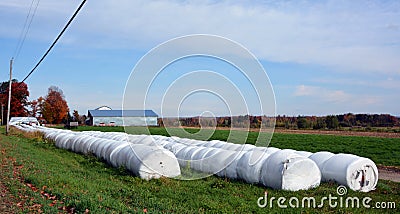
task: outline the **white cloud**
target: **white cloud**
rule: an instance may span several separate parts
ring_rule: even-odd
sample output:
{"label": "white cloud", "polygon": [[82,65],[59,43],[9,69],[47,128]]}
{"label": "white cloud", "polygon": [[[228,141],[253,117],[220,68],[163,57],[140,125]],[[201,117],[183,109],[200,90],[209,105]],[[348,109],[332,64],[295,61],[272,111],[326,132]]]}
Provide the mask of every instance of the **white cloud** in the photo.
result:
{"label": "white cloud", "polygon": [[380,96],[375,95],[363,94],[362,95],[349,93],[342,90],[331,90],[323,87],[315,86],[300,85],[295,88],[293,95],[297,97],[307,97],[311,99],[315,100],[321,104],[337,104],[355,107],[355,106],[360,107],[367,105],[374,105],[378,106],[382,105],[384,100],[384,95]]}
{"label": "white cloud", "polygon": [[[347,1],[343,0],[311,1],[234,1],[133,1],[127,0],[113,1],[97,0],[88,2],[56,46],[75,51],[69,53],[78,59],[83,57],[95,59],[101,54],[111,54],[117,52],[121,53],[118,57],[131,59],[127,53],[143,54],[158,44],[174,37],[189,34],[215,34],[228,37],[246,46],[260,59],[292,65],[300,63],[310,64],[306,69],[317,67],[316,71],[308,72],[297,67],[292,69],[305,73],[297,80],[283,74],[275,75],[286,80],[279,80],[291,86],[282,93],[284,98],[288,100],[286,104],[292,109],[294,105],[290,100],[294,96],[315,104],[311,106],[315,112],[324,111],[331,113],[338,111],[346,112],[363,110],[398,112],[397,93],[399,89],[400,60],[400,1]],[[21,60],[26,55],[28,68],[38,60],[31,56],[40,56],[54,39],[81,1],[63,1],[41,0],[25,44],[31,52],[22,51]],[[9,44],[17,39],[31,1],[1,0],[0,5],[0,38]],[[91,99],[71,99],[71,105],[90,107],[97,104],[96,98],[102,95],[97,95]],[[112,100],[115,95],[110,92],[110,103],[118,107],[118,99]],[[309,78],[311,74],[322,81],[315,81]],[[293,95],[293,84],[298,86]],[[52,57],[61,52],[52,51]],[[91,65],[81,69],[90,69],[95,66]],[[324,72],[341,72],[328,75]],[[339,78],[322,79],[330,76]],[[49,81],[54,82],[54,78],[48,77]],[[136,57],[132,62],[132,66],[137,61]],[[324,71],[323,77],[317,73]],[[304,83],[316,85],[298,85]],[[40,80],[41,84],[45,78]],[[67,87],[62,88],[67,91]]]}
{"label": "white cloud", "polygon": [[[120,1],[88,1],[69,31],[63,40],[65,44],[73,44],[98,48],[133,48],[147,50],[159,43],[177,36],[196,33],[215,34],[228,37],[245,45],[261,59],[284,62],[310,63],[333,67],[337,70],[366,72],[399,73],[400,59],[400,33],[398,29],[400,17],[399,9],[400,5],[399,1],[377,2],[339,1],[310,2],[306,1],[282,2],[264,2],[196,1],[136,1],[122,0]],[[38,12],[38,23],[46,22],[46,26],[35,26],[51,29],[64,19],[67,11],[73,11],[77,3],[58,1],[42,0]],[[20,8],[13,0],[3,2],[0,6],[14,7],[14,11]],[[42,30],[36,30],[37,36],[42,35]]]}
{"label": "white cloud", "polygon": [[385,89],[391,89],[391,92],[395,92],[400,90],[400,81],[399,77],[394,77],[390,76],[386,78],[383,76],[379,76],[379,74],[376,78],[376,76],[372,77],[367,77],[359,76],[355,78],[357,79],[351,78],[337,78],[339,77],[331,78],[315,78],[310,80],[313,82],[319,84],[333,84],[339,86],[349,86],[354,87],[354,86],[366,88]]}
{"label": "white cloud", "polygon": [[384,95],[362,94],[350,93],[343,90],[333,90],[318,86],[298,85],[293,92],[292,102],[294,100],[296,109],[291,106],[282,105],[278,106],[278,111],[281,115],[284,112],[294,115],[299,115],[303,114],[308,115],[317,115],[338,114],[350,112],[359,113],[384,113],[391,112],[396,115],[396,104],[388,106],[388,105],[393,99],[393,95]]}
{"label": "white cloud", "polygon": [[322,101],[332,103],[337,103],[349,101],[352,97],[353,96],[341,90],[331,90],[315,86],[313,86],[299,85],[298,87],[297,85],[295,92],[294,91],[294,96],[308,96],[316,98],[321,100]]}
{"label": "white cloud", "polygon": [[305,96],[316,95],[318,93],[319,87],[310,86],[300,85],[299,87],[298,85],[294,94],[296,96]]}

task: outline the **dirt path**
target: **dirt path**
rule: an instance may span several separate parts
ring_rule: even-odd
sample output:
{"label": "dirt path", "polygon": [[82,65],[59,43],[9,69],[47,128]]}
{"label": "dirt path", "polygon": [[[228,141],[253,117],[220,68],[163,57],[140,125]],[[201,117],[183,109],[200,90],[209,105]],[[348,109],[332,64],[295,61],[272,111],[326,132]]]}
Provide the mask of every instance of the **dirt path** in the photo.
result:
{"label": "dirt path", "polygon": [[371,132],[351,131],[344,131],[324,130],[300,130],[280,129],[275,129],[276,134],[277,133],[282,133],[303,134],[314,134],[327,135],[348,136],[361,136],[372,137],[393,138],[400,138],[400,133],[380,132]]}
{"label": "dirt path", "polygon": [[[347,136],[359,136],[372,137],[393,138],[400,138],[400,133],[382,132],[352,131],[346,131],[324,130],[298,130],[290,129],[276,128],[273,133],[278,133],[299,134],[311,134],[326,135]],[[215,127],[216,130],[237,130],[246,131],[249,130],[245,128],[241,128],[219,127]],[[250,128],[249,131],[256,132],[263,131],[255,128]],[[199,127],[193,127],[183,126],[183,128],[194,129],[199,129]],[[204,127],[202,128],[209,129],[214,129],[214,127]]]}
{"label": "dirt path", "polygon": [[[1,156],[0,163],[0,213],[16,213],[18,212],[18,208],[16,206],[16,200],[14,196],[10,193],[8,188],[7,187],[4,182],[6,182],[7,179],[5,175],[5,171],[8,166],[9,162],[7,160],[7,155],[6,150],[1,144],[0,147],[0,158]],[[5,143],[2,140],[1,135],[0,138],[1,143]]]}
{"label": "dirt path", "polygon": [[7,187],[3,184],[3,180],[1,178],[0,183],[0,213],[14,213],[18,211],[15,206],[15,201],[10,200],[13,198],[12,194],[8,191]]}
{"label": "dirt path", "polygon": [[378,166],[379,175],[379,179],[384,180],[388,180],[396,182],[400,182],[400,168],[395,167],[383,166]]}

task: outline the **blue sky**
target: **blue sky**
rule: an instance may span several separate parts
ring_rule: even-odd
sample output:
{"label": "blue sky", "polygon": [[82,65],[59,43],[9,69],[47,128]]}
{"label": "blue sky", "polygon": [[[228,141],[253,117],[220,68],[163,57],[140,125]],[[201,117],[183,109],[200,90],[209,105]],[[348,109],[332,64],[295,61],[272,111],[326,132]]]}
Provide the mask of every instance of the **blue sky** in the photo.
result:
{"label": "blue sky", "polygon": [[[77,109],[81,114],[102,105],[107,105],[115,109],[121,109],[125,85],[135,64],[149,51],[161,43],[176,37],[192,34],[212,34],[228,38],[243,45],[258,58],[268,74],[275,93],[277,114],[296,115],[320,115],[346,113],[388,113],[400,116],[400,1],[212,1],[113,1],[97,0],[87,2],[81,12],[45,60],[27,82],[31,94],[30,100],[46,94],[49,86],[56,85],[64,91],[71,111]],[[79,0],[41,0],[39,4],[23,47],[14,64],[14,77],[20,80],[28,73],[53,41],[79,4]],[[14,54],[31,1],[1,0],[0,8],[0,81],[8,79],[9,60]],[[198,94],[182,103],[181,115],[195,115],[209,111],[217,115],[225,114],[223,102],[215,97]],[[211,64],[222,75],[228,68],[223,65],[214,66],[213,62],[196,61],[207,64],[196,67],[190,66],[190,60],[180,65],[184,70],[209,68]],[[181,73],[172,69],[167,77],[161,78],[155,94],[162,95],[173,77]],[[236,83],[245,96],[249,87],[238,79]],[[158,114],[162,110],[155,103],[151,106]]]}

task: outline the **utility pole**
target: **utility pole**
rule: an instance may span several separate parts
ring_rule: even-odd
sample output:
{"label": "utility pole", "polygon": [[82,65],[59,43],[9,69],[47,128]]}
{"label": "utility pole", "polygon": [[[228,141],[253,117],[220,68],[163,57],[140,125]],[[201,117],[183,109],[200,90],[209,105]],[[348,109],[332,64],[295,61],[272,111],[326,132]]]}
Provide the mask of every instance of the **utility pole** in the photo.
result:
{"label": "utility pole", "polygon": [[7,136],[9,132],[9,125],[10,113],[11,107],[10,109],[11,101],[11,93],[12,77],[12,71],[13,57],[10,61],[10,73],[9,86],[8,103],[7,117],[6,132]]}
{"label": "utility pole", "polygon": [[3,111],[4,107],[3,109],[4,105],[5,104],[1,103],[1,125],[5,124],[4,123],[3,119],[4,119],[3,115]]}

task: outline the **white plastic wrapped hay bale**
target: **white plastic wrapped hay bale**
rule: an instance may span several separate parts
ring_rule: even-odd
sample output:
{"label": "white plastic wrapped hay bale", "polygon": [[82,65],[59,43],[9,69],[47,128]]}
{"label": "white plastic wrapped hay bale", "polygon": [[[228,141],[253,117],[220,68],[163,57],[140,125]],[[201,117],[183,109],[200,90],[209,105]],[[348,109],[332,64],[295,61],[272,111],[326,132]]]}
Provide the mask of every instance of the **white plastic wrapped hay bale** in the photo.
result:
{"label": "white plastic wrapped hay bale", "polygon": [[186,148],[187,146],[183,144],[178,143],[169,141],[163,141],[159,143],[161,144],[160,145],[164,148],[170,151],[174,154],[175,154],[182,149]]}
{"label": "white plastic wrapped hay bale", "polygon": [[256,146],[249,144],[238,144],[241,146],[237,147],[236,151],[248,151],[254,149]]}
{"label": "white plastic wrapped hay bale", "polygon": [[[127,159],[125,154],[124,156],[122,152],[121,152],[125,147],[129,147],[130,149],[130,143],[128,142],[122,142],[122,143],[118,145],[115,147],[114,148],[110,154],[109,158],[110,160],[110,164],[115,167],[126,166],[127,162]],[[129,150],[128,151],[129,153]]]}
{"label": "white plastic wrapped hay bale", "polygon": [[203,144],[198,144],[201,146],[211,148],[215,148],[215,144],[216,145],[220,142],[216,141],[207,141]]}
{"label": "white plastic wrapped hay bale", "polygon": [[180,167],[191,166],[195,160],[194,158],[196,153],[202,150],[202,147],[189,147],[192,149],[187,150],[185,156],[184,155],[184,160],[185,164],[184,165],[180,165],[182,166]]}
{"label": "white plastic wrapped hay bale", "polygon": [[114,141],[113,143],[109,144],[106,145],[104,153],[104,159],[109,163],[114,166],[114,162],[115,164],[116,162],[117,161],[113,160],[113,154],[115,154],[115,151],[120,149],[124,147],[125,146],[129,145],[131,143],[124,141]]}
{"label": "white plastic wrapped hay bale", "polygon": [[110,163],[110,156],[114,149],[121,145],[126,143],[126,141],[119,141],[107,139],[107,143],[103,144],[104,145],[102,149],[101,150],[100,158],[104,159],[106,162]]}
{"label": "white plastic wrapped hay bale", "polygon": [[[49,134],[50,137],[47,139],[51,139],[55,142],[55,146],[59,148],[65,149],[67,148],[67,144],[69,141],[71,139],[75,137],[75,134],[71,133],[55,133],[54,136]],[[58,135],[55,135],[56,134]]]}
{"label": "white plastic wrapped hay bale", "polygon": [[[69,138],[65,139],[62,145],[63,145],[63,149],[65,149],[73,151],[72,149],[74,142],[79,135],[75,134],[73,136],[72,134]],[[59,139],[59,137],[56,137],[56,141],[60,140]],[[57,134],[60,135],[62,134]]]}
{"label": "white plastic wrapped hay bale", "polygon": [[[154,178],[158,178],[162,176],[171,177],[175,177],[180,175],[180,168],[176,157],[169,151],[162,148],[140,144],[135,145],[129,142],[112,140],[112,138],[117,139],[124,139],[126,135],[118,133],[112,133],[108,135],[104,133],[93,132],[79,133],[74,133],[69,131],[50,129],[42,129],[47,138],[54,140],[59,148],[69,149],[75,152],[91,153],[95,154],[98,158],[102,158],[112,165],[115,166],[124,166],[135,175],[147,180]],[[146,136],[141,136],[142,142],[145,137]]]}
{"label": "white plastic wrapped hay bale", "polygon": [[[315,162],[319,168],[321,172],[322,173],[322,170],[325,162],[336,154],[330,152],[324,151],[320,151],[322,152],[317,152],[309,156],[309,158]],[[324,182],[325,180],[324,175],[323,177],[323,173],[322,176],[321,181]]]}
{"label": "white plastic wrapped hay bale", "polygon": [[217,140],[213,140],[210,142],[214,142],[214,145],[211,147],[216,148],[221,148],[223,147],[228,143],[223,141]]}
{"label": "white plastic wrapped hay bale", "polygon": [[97,148],[100,146],[100,142],[99,144],[100,139],[103,140],[107,140],[105,139],[100,138],[96,137],[92,137],[96,139],[97,140],[95,140],[90,144],[88,149],[88,153],[90,153],[96,156],[97,156],[96,153]]}
{"label": "white plastic wrapped hay bale", "polygon": [[153,146],[158,146],[162,147],[163,146],[158,143],[166,139],[159,137],[161,136],[143,135],[127,135],[127,137],[126,139],[122,138],[119,139],[130,142],[134,144],[139,144]]}
{"label": "white plastic wrapped hay bale", "polygon": [[172,140],[178,143],[184,144],[190,146],[204,146],[205,143],[207,143],[207,141],[196,140],[192,139],[185,138],[181,138],[173,136],[174,137],[170,137]]}
{"label": "white plastic wrapped hay bale", "polygon": [[276,152],[282,150],[275,147],[255,147],[257,148],[253,148],[257,150],[263,151],[268,154],[272,154]]}
{"label": "white plastic wrapped hay bale", "polygon": [[304,157],[309,157],[314,154],[312,152],[304,151],[295,151],[295,153],[300,155]]}
{"label": "white plastic wrapped hay bale", "polygon": [[220,148],[227,150],[234,151],[236,151],[241,150],[240,145],[241,144],[237,144],[226,142],[224,146]]}
{"label": "white plastic wrapped hay bale", "polygon": [[237,177],[247,182],[248,183],[260,183],[261,174],[261,170],[262,166],[267,158],[271,155],[269,154],[260,150],[256,149],[255,150],[245,151],[243,151],[244,153],[238,161],[237,166]]}
{"label": "white plastic wrapped hay bale", "polygon": [[236,151],[231,151],[220,149],[216,149],[215,147],[214,151],[211,151],[205,154],[205,155],[201,161],[201,171],[207,173],[215,174],[219,172],[228,166],[234,159],[236,155]]}
{"label": "white plastic wrapped hay bale", "polygon": [[151,144],[153,142],[153,138],[151,136],[145,135],[129,135],[128,140],[130,142],[134,144]]}
{"label": "white plastic wrapped hay bale", "polygon": [[168,144],[172,143],[174,144],[177,142],[173,142],[171,141],[167,139],[169,138],[164,137],[166,138],[157,138],[158,145],[159,145],[163,147],[164,147]]}
{"label": "white plastic wrapped hay bale", "polygon": [[[185,147],[174,154],[178,160],[179,165],[182,167],[186,167],[189,161],[190,163],[191,159],[186,159],[187,154],[192,150],[195,150],[199,148],[200,147],[191,146],[187,146]],[[189,158],[191,158],[190,156]],[[190,154],[191,156],[191,153]]]}
{"label": "white plastic wrapped hay bale", "polygon": [[87,138],[87,136],[79,133],[78,135],[77,133],[73,140],[71,146],[70,144],[70,148],[69,148],[71,151],[78,152],[83,149],[81,148],[82,144],[82,143],[85,138]]}
{"label": "white plastic wrapped hay bale", "polygon": [[132,149],[130,143],[126,143],[126,144],[119,145],[119,146],[114,149],[114,150],[110,155],[111,164],[116,167],[122,167],[120,166],[126,167],[128,162],[128,157],[132,151]]}
{"label": "white plastic wrapped hay bale", "polygon": [[247,151],[237,151],[236,153],[235,151],[235,156],[231,162],[224,169],[217,173],[217,176],[230,178],[231,179],[238,179],[238,175],[237,166],[240,159]]}
{"label": "white plastic wrapped hay bale", "polygon": [[107,160],[111,152],[110,150],[109,152],[109,147],[111,147],[111,149],[114,144],[118,144],[122,142],[123,141],[116,141],[108,139],[105,141],[103,141],[103,145],[101,147],[100,153],[97,155],[99,155],[98,157],[103,159],[106,160]]}
{"label": "white plastic wrapped hay bale", "polygon": [[[99,139],[92,144],[93,146],[94,144],[94,149],[93,153],[96,157],[101,158],[102,158],[102,151],[106,145],[110,143],[110,139],[98,138]],[[92,149],[92,146],[91,147]]]}
{"label": "white plastic wrapped hay bale", "polygon": [[90,153],[90,148],[93,142],[94,143],[97,139],[97,138],[89,136],[87,136],[87,137],[83,139],[82,145],[79,147],[78,148],[77,152],[79,152],[86,155]]}
{"label": "white plastic wrapped hay bale", "polygon": [[330,181],[331,180],[346,186],[355,191],[368,192],[375,189],[378,181],[378,170],[374,162],[370,159],[350,154],[336,154],[324,162],[322,170],[321,170],[324,180]]}
{"label": "white plastic wrapped hay bale", "polygon": [[305,190],[319,186],[321,179],[321,174],[319,169],[315,162],[307,158],[295,153],[289,150],[280,150],[270,155],[265,161],[261,169],[261,183],[269,187],[276,189],[290,190],[291,191]]}
{"label": "white plastic wrapped hay bale", "polygon": [[178,162],[176,158],[171,152],[167,150],[145,145],[135,144],[131,144],[128,146],[124,147],[121,151],[123,150],[128,153],[127,156],[127,163],[126,168],[141,178],[147,180],[160,178],[162,176],[171,177],[175,177],[180,175],[180,168]]}
{"label": "white plastic wrapped hay bale", "polygon": [[195,170],[200,171],[202,170],[202,164],[203,159],[207,153],[211,152],[215,152],[218,151],[217,149],[213,148],[202,147],[198,147],[199,149],[192,157],[192,161],[190,167]]}
{"label": "white plastic wrapped hay bale", "polygon": [[47,131],[44,135],[46,139],[53,140],[51,141],[56,141],[56,137],[60,134],[59,132],[55,132]]}
{"label": "white plastic wrapped hay bale", "polygon": [[73,151],[77,153],[83,153],[83,150],[84,152],[86,145],[87,147],[86,141],[87,143],[87,140],[91,139],[91,137],[83,134],[79,133],[79,141],[76,140],[73,146]]}
{"label": "white plastic wrapped hay bale", "polygon": [[114,134],[110,139],[118,141],[128,141],[128,137],[130,137],[126,134],[124,133],[120,133],[118,134]]}

